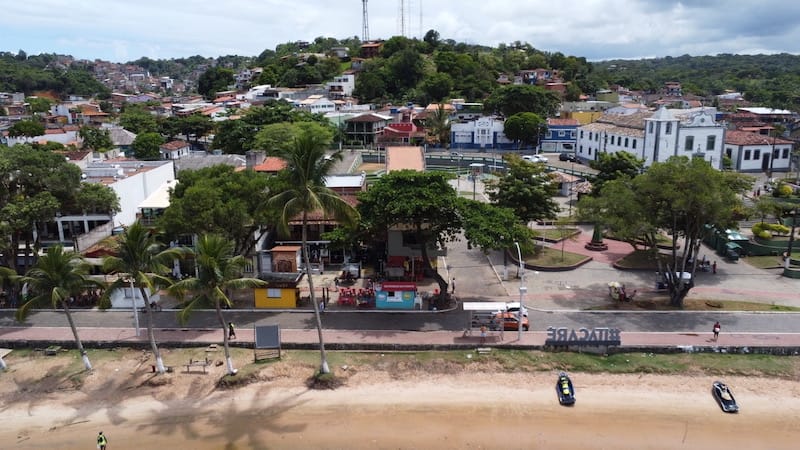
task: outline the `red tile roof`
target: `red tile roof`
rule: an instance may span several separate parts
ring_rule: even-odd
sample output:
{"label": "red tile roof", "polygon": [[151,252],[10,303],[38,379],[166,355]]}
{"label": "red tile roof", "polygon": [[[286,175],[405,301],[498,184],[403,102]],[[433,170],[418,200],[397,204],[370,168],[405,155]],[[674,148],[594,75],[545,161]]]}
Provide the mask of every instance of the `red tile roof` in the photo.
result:
{"label": "red tile roof", "polygon": [[782,145],[792,144],[793,142],[787,140],[745,131],[730,130],[725,133],[725,144],[744,146],[773,145],[773,144]]}
{"label": "red tile roof", "polygon": [[172,151],[178,150],[189,146],[188,142],[177,140],[175,140],[161,145],[160,148]]}
{"label": "red tile roof", "polygon": [[570,119],[552,118],[547,119],[547,124],[553,126],[578,126],[579,124],[578,119]]}
{"label": "red tile roof", "polygon": [[268,172],[273,173],[285,169],[287,165],[286,161],[281,158],[275,157],[266,157],[264,161],[260,164],[254,166],[254,171],[259,172]]}

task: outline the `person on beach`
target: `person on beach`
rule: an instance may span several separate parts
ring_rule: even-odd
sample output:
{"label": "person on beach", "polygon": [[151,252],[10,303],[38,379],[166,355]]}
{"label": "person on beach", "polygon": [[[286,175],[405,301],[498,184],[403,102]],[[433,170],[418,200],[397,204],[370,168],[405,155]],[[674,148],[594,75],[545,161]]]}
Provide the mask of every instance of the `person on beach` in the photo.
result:
{"label": "person on beach", "polygon": [[102,431],[98,433],[97,440],[97,448],[101,450],[106,450],[107,442],[108,442],[106,436],[104,435]]}

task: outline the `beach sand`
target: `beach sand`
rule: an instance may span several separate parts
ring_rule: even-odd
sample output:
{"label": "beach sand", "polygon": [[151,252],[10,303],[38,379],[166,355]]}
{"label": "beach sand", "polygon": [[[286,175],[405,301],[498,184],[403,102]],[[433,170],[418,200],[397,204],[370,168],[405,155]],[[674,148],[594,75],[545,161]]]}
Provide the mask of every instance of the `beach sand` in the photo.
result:
{"label": "beach sand", "polygon": [[[704,375],[669,376],[645,374],[621,375],[572,373],[578,400],[574,407],[560,407],[555,394],[556,372],[509,373],[484,366],[458,373],[426,373],[414,368],[388,371],[375,367],[334,368],[346,383],[334,390],[309,390],[304,383],[314,367],[282,361],[265,366],[259,382],[235,389],[219,390],[213,385],[225,371],[223,366],[212,366],[208,373],[186,373],[176,366],[176,372],[153,378],[146,352],[128,350],[130,357],[98,362],[80,387],[68,378],[54,376],[66,362],[61,358],[8,356],[9,371],[0,375],[0,448],[31,449],[94,449],[97,432],[103,431],[109,438],[108,449],[326,449],[564,449],[593,448],[667,449],[684,448],[795,449],[800,435],[800,382],[749,377],[727,377],[742,411],[737,414],[723,414],[709,391],[714,378]],[[247,363],[245,352],[237,364]]]}

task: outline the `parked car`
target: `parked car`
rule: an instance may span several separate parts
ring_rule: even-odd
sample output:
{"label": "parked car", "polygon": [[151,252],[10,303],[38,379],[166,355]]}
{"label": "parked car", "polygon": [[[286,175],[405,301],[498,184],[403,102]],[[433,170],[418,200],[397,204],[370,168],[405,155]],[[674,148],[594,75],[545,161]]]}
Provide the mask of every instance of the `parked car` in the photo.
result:
{"label": "parked car", "polygon": [[451,151],[450,153],[450,157],[453,158],[463,158],[464,155],[462,153],[455,151]]}
{"label": "parked car", "polygon": [[572,153],[560,153],[559,156],[559,160],[562,161],[574,162],[578,162],[578,160],[576,156]]}
{"label": "parked car", "polygon": [[564,372],[560,372],[556,385],[556,390],[558,397],[560,405],[574,405],[575,401],[575,394],[572,382],[568,375]]}
{"label": "parked car", "polygon": [[736,413],[739,409],[735,399],[729,387],[724,383],[720,381],[715,381],[712,385],[712,393],[714,397],[723,411],[729,413]]}
{"label": "parked car", "polygon": [[547,163],[548,159],[546,157],[536,154],[538,155],[523,155],[522,158],[524,160],[535,163]]}
{"label": "parked car", "polygon": [[[517,331],[519,327],[519,321],[516,313],[505,312],[496,314],[495,319],[498,323],[502,322],[503,326],[503,330],[508,331]],[[528,331],[529,327],[529,322],[527,317],[523,316],[522,319],[522,331]]]}

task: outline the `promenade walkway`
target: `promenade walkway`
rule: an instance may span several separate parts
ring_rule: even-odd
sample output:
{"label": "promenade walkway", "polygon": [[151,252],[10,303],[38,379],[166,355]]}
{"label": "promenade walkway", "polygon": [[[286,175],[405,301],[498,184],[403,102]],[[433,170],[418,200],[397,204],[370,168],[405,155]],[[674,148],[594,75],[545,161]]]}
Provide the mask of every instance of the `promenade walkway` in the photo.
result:
{"label": "promenade walkway", "polygon": [[[339,330],[324,330],[325,343],[331,348],[383,349],[387,350],[472,348],[482,345],[478,335],[466,336],[460,331],[439,331],[421,332],[417,331]],[[623,332],[621,334],[622,347],[640,348],[687,347],[708,348],[722,350],[730,348],[781,347],[800,349],[800,333],[722,333],[715,343],[711,338],[711,333],[661,332]],[[63,342],[68,345],[73,344],[73,337],[68,327],[8,327],[0,331],[0,341],[26,342],[30,347],[39,347],[38,343]],[[81,339],[86,347],[121,345],[147,345],[146,329],[137,337],[133,328],[92,328],[80,329]],[[175,346],[220,344],[223,338],[221,329],[156,329],[156,341],[163,346]],[[517,340],[518,334],[514,331],[488,333],[486,345],[522,348],[540,348],[545,344],[546,332],[522,332],[522,340]],[[317,333],[315,329],[281,329],[281,339],[286,348],[317,348]],[[252,346],[254,339],[254,329],[240,328],[237,332],[237,340],[230,341],[232,345]]]}

